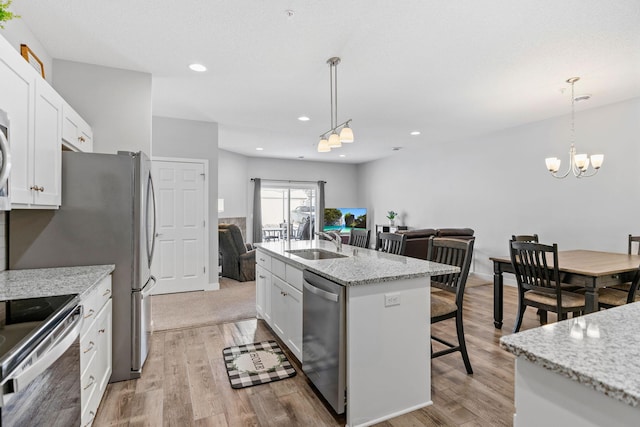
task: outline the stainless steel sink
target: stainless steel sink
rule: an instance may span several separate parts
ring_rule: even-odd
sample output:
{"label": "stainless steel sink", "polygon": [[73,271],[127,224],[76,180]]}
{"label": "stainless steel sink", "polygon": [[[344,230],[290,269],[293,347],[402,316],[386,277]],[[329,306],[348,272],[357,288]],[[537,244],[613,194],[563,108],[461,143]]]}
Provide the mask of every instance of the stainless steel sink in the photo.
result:
{"label": "stainless steel sink", "polygon": [[298,250],[287,250],[286,252],[299,257],[310,260],[321,260],[328,259],[343,258],[348,256],[321,249],[300,249]]}

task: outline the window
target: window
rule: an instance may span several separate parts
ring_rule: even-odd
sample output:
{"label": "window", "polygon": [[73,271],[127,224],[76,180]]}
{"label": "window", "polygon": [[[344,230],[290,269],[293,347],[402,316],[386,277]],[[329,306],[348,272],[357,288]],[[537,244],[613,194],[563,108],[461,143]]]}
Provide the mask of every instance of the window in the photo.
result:
{"label": "window", "polygon": [[263,241],[268,241],[284,239],[299,240],[308,240],[313,238],[313,232],[316,228],[317,200],[318,189],[316,184],[288,183],[263,181],[261,192]]}

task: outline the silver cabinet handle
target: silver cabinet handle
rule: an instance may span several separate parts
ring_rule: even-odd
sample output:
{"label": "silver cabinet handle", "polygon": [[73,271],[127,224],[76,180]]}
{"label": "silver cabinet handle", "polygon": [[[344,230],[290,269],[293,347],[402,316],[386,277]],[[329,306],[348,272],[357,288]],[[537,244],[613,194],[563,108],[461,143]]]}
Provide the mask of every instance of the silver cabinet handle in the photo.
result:
{"label": "silver cabinet handle", "polygon": [[86,319],[92,317],[95,312],[93,309],[90,309],[88,313],[85,316],[84,314],[84,319]]}
{"label": "silver cabinet handle", "polygon": [[95,412],[94,411],[90,411],[90,414],[91,416],[89,420],[83,427],[87,427],[91,425],[95,416]]}
{"label": "silver cabinet handle", "polygon": [[101,329],[100,330],[99,328],[98,333],[102,334],[105,333],[105,329],[103,328]]}
{"label": "silver cabinet handle", "polygon": [[102,296],[106,296],[110,294],[111,292],[111,290],[110,289],[106,289]]}
{"label": "silver cabinet handle", "polygon": [[95,343],[92,341],[89,342],[89,347],[85,350],[83,350],[83,354],[84,352],[85,354],[90,351],[94,349]]}
{"label": "silver cabinet handle", "polygon": [[82,388],[85,390],[89,388],[95,384],[95,380],[94,376],[91,375],[89,378],[90,379],[90,383],[84,387]]}
{"label": "silver cabinet handle", "polygon": [[44,187],[40,186],[40,187],[36,185],[30,187],[31,190],[43,192],[45,190]]}

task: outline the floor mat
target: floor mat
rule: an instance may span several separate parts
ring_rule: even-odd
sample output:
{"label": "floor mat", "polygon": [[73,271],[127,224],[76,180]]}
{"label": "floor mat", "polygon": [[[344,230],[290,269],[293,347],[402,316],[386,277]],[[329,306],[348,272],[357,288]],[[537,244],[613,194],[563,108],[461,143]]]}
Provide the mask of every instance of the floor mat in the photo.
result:
{"label": "floor mat", "polygon": [[231,347],[223,349],[223,354],[227,372],[232,388],[243,388],[280,380],[292,377],[296,375],[295,370],[275,340],[251,344]]}

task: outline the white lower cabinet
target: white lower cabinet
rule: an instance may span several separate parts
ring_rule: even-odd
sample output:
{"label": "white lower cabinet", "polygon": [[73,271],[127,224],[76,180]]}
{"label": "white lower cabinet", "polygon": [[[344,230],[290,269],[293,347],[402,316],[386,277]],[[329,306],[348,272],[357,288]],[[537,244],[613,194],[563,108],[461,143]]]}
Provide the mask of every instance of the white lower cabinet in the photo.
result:
{"label": "white lower cabinet", "polygon": [[84,319],[80,340],[81,388],[81,426],[90,426],[93,422],[103,395],[112,372],[112,309],[111,286],[111,276],[107,276],[92,293],[83,299]]}
{"label": "white lower cabinet", "polygon": [[273,275],[272,279],[271,296],[271,304],[272,328],[291,351],[300,361],[302,358],[302,292],[292,286],[278,277]]}
{"label": "white lower cabinet", "polygon": [[256,271],[256,309],[258,316],[264,319],[287,347],[300,361],[302,357],[302,270],[292,266],[263,252],[258,249]]}
{"label": "white lower cabinet", "polygon": [[260,265],[256,265],[256,310],[259,317],[265,320],[269,324],[271,324],[271,280],[272,280],[270,272]]}

